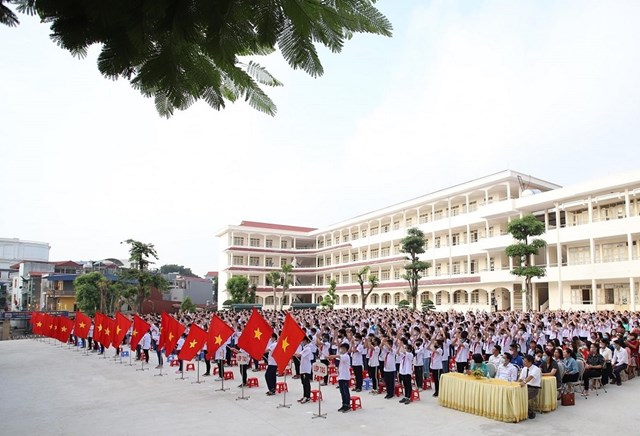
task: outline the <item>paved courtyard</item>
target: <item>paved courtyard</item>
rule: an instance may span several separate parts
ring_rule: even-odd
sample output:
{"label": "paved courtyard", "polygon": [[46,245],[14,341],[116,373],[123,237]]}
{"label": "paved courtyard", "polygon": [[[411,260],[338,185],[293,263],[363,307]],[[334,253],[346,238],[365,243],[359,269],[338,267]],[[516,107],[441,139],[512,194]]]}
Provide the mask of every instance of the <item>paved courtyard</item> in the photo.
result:
{"label": "paved courtyard", "polygon": [[631,380],[621,387],[611,386],[608,393],[587,399],[577,398],[575,407],[560,407],[554,413],[538,414],[536,419],[515,424],[507,424],[441,407],[427,390],[421,401],[406,405],[362,392],[363,409],[345,414],[336,411],[340,406],[340,395],[334,386],[323,387],[323,412],[327,412],[327,419],[311,419],[318,409],[317,402],[301,405],[295,401],[301,397],[302,388],[299,380],[289,379],[287,401],[291,408],[276,408],[283,400],[282,394],[272,397],[265,396],[264,372],[249,374],[259,378],[260,387],[244,390],[249,400],[235,400],[240,394],[238,368],[233,368],[236,379],[224,384],[231,390],[217,393],[222,383],[208,376],[203,384],[194,384],[195,372],[187,372],[189,380],[176,380],[175,368],[164,367],[167,376],[157,377],[155,354],[151,356],[149,371],[136,371],[141,364],[130,366],[113,363],[113,348],[107,351],[108,359],[92,354],[86,356],[51,340],[30,340],[0,341],[1,400],[0,405],[0,434],[53,435],[138,435],[148,433],[166,435],[238,434],[267,435],[324,435],[347,434],[374,435],[460,434],[489,435],[602,434],[613,431],[617,434],[637,434],[636,406],[640,385],[638,379]]}

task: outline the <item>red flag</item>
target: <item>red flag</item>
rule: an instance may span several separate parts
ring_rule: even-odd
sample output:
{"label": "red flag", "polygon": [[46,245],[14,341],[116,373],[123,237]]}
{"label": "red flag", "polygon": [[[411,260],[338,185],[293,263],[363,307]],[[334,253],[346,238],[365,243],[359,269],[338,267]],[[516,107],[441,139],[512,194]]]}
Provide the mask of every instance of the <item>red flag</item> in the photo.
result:
{"label": "red flag", "polygon": [[215,314],[212,317],[208,330],[207,347],[208,353],[206,357],[213,358],[219,347],[223,345],[234,332],[234,330]]}
{"label": "red flag", "polygon": [[273,332],[273,330],[266,320],[262,317],[258,311],[254,308],[251,316],[238,340],[238,346],[243,349],[253,358],[257,360],[261,359],[264,353],[267,344]]}
{"label": "red flag", "polygon": [[285,319],[283,329],[277,344],[273,352],[272,356],[278,365],[278,371],[282,373],[294,354],[298,346],[306,335],[305,331],[300,327],[290,313],[287,313]]}
{"label": "red flag", "polygon": [[107,318],[102,313],[96,312],[94,319],[94,324],[93,340],[104,345],[102,341],[103,341],[103,334],[105,327],[105,323],[104,319]]}
{"label": "red flag", "polygon": [[133,322],[119,312],[117,312],[115,319],[115,332],[113,338],[113,343],[115,347],[119,347],[122,343],[125,336],[130,327]]}
{"label": "red flag", "polygon": [[161,337],[165,339],[163,339],[163,343],[165,350],[165,355],[169,356],[173,351],[176,345],[178,340],[185,330],[185,327],[181,324],[174,318],[163,312],[162,314]]}
{"label": "red flag", "polygon": [[178,355],[178,359],[188,361],[192,360],[195,355],[202,349],[205,344],[207,340],[207,333],[201,328],[195,324],[192,324],[189,332],[186,338],[181,350]]}
{"label": "red flag", "polygon": [[55,322],[56,322],[54,317],[48,314],[44,314],[43,317],[43,334],[48,337],[53,338],[54,336],[54,328]]}
{"label": "red flag", "polygon": [[42,312],[34,312],[33,311],[31,320],[32,324],[32,329],[33,333],[38,335],[42,335],[44,331],[43,314]]}
{"label": "red flag", "polygon": [[112,345],[113,335],[116,329],[115,326],[115,320],[105,315],[103,319],[104,326],[101,343],[107,348],[108,348]]}
{"label": "red flag", "polygon": [[63,343],[67,343],[69,339],[74,322],[66,317],[62,316],[57,318],[58,324],[57,334],[56,338]]}
{"label": "red flag", "polygon": [[133,321],[133,328],[131,336],[130,345],[131,350],[135,350],[139,342],[144,334],[150,329],[150,325],[139,316],[136,314]]}
{"label": "red flag", "polygon": [[74,335],[80,338],[85,339],[87,338],[90,326],[91,326],[91,318],[85,314],[77,310],[76,314],[75,321],[73,329],[74,329]]}

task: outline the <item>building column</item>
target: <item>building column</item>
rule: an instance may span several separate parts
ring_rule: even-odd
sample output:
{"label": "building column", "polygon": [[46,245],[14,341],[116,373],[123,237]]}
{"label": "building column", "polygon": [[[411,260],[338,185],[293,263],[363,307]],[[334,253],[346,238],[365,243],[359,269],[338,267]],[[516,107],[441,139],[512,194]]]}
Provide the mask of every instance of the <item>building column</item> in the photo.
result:
{"label": "building column", "polygon": [[515,306],[515,291],[512,286],[512,288],[509,289],[510,295],[510,310],[513,311]]}
{"label": "building column", "polygon": [[592,297],[593,299],[592,303],[594,307],[594,310],[597,310],[598,306],[599,297],[599,293],[597,285],[596,280],[597,279],[593,278],[591,280],[592,293]]}
{"label": "building column", "polygon": [[630,277],[629,279],[630,291],[630,298],[629,303],[630,301],[630,306],[629,310],[631,311],[635,311],[636,310],[635,291],[635,281],[634,277]]}
{"label": "building column", "polygon": [[562,310],[564,301],[563,294],[562,271],[562,250],[560,241],[559,237],[560,227],[560,214],[559,207],[558,203],[555,203],[555,220],[556,224],[555,228],[556,232],[556,251],[558,274],[558,281],[557,283],[560,300],[560,305],[559,309]]}
{"label": "building column", "polygon": [[532,304],[533,308],[538,308],[535,310],[539,310],[539,298],[537,285],[536,283],[532,283]]}

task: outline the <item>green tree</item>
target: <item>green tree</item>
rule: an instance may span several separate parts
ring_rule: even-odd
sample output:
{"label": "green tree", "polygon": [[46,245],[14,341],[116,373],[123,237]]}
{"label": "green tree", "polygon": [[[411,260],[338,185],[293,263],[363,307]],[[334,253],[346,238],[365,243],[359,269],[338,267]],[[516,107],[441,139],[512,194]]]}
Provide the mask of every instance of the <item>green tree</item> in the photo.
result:
{"label": "green tree", "polygon": [[[398,308],[403,309],[403,308],[407,308],[409,307],[410,303],[408,300],[404,299],[398,302]],[[415,310],[415,307],[414,308]]]}
{"label": "green tree", "polygon": [[432,300],[426,300],[426,301],[422,303],[422,309],[424,312],[428,312],[435,311],[436,308],[435,305]]}
{"label": "green tree", "polygon": [[327,295],[325,295],[323,299],[320,303],[321,306],[326,307],[332,311],[337,300],[336,289],[337,284],[336,280],[332,279],[329,283],[329,288],[327,291]]}
{"label": "green tree", "polygon": [[161,274],[177,273],[183,276],[194,277],[199,277],[193,273],[191,269],[186,267],[182,265],[172,264],[168,264],[166,265],[162,265],[159,270]]}
{"label": "green tree", "polygon": [[212,279],[212,288],[213,304],[217,309],[218,303],[218,278],[219,277],[215,276]]}
{"label": "green tree", "polygon": [[281,284],[282,280],[281,271],[270,271],[266,278],[267,284],[272,285],[273,295],[273,309],[274,307],[273,316],[273,322],[275,323],[277,322],[276,299],[277,293],[277,289]]}
{"label": "green tree", "polygon": [[194,304],[189,296],[186,296],[182,302],[180,308],[181,312],[187,312],[192,313],[196,311],[196,305]]}
{"label": "green tree", "polygon": [[249,293],[248,300],[249,303],[254,304],[256,301],[257,290],[257,286],[256,284],[252,284],[249,289]]}
{"label": "green tree", "polygon": [[233,304],[249,303],[249,282],[246,276],[234,276],[229,279],[226,283],[226,289],[228,293]]}
{"label": "green tree", "polygon": [[134,299],[135,307],[138,312],[142,312],[142,307],[143,303],[150,295],[152,288],[156,288],[161,291],[165,291],[168,285],[165,279],[158,274],[152,273],[148,270],[149,264],[155,263],[149,258],[159,259],[153,243],[143,243],[132,239],[128,239],[123,242],[130,245],[129,252],[130,256],[129,260],[134,264],[134,268],[123,269],[118,272],[119,279],[127,283],[135,283],[136,290]]}
{"label": "green tree", "polygon": [[512,220],[507,227],[507,231],[519,242],[505,248],[505,253],[514,260],[514,267],[511,274],[525,278],[525,285],[523,292],[525,293],[527,310],[533,309],[532,288],[532,277],[540,278],[546,275],[545,269],[541,267],[535,266],[533,257],[538,254],[539,249],[543,248],[547,245],[543,239],[533,238],[546,232],[544,224],[532,215],[527,215],[521,218]]}
{"label": "green tree", "polygon": [[98,272],[90,272],[92,273],[82,274],[75,278],[74,283],[76,302],[78,309],[86,313],[90,316],[94,316],[95,312],[100,308],[100,291],[99,287],[102,280],[104,280],[104,276]]}
{"label": "green tree", "polygon": [[62,48],[79,57],[85,57],[90,45],[101,44],[97,68],[108,79],[124,78],[145,97],[154,97],[156,108],[160,115],[168,117],[177,109],[184,110],[201,98],[218,111],[228,102],[244,99],[254,108],[272,115],[276,113],[276,107],[260,86],[281,86],[280,82],[261,66],[247,57],[270,54],[277,49],[293,69],[302,69],[313,77],[322,76],[323,70],[315,44],[323,45],[335,53],[341,51],[345,42],[356,33],[367,33],[391,36],[392,25],[374,6],[377,0],[214,0],[194,0],[190,1],[158,0],[149,1],[111,0],[106,7],[103,1],[25,0],[1,0],[0,5],[0,22],[12,26],[19,24],[16,15],[2,3],[15,4],[19,12],[38,15],[41,21],[50,25],[52,39]]}
{"label": "green tree", "polygon": [[[372,292],[378,285],[378,280],[377,276],[372,274],[368,274],[370,270],[370,266],[365,266],[356,273],[358,283],[360,287],[361,294],[361,308],[365,309],[368,298]],[[368,283],[369,289],[365,292],[364,285],[365,287],[365,283]]]}
{"label": "green tree", "polygon": [[403,265],[406,272],[403,276],[409,283],[409,290],[408,294],[412,300],[413,309],[415,310],[417,306],[418,284],[422,273],[432,266],[429,262],[420,261],[418,255],[425,252],[425,240],[424,233],[417,228],[411,228],[407,230],[407,236],[401,240],[401,252],[409,254],[406,258],[410,263]]}

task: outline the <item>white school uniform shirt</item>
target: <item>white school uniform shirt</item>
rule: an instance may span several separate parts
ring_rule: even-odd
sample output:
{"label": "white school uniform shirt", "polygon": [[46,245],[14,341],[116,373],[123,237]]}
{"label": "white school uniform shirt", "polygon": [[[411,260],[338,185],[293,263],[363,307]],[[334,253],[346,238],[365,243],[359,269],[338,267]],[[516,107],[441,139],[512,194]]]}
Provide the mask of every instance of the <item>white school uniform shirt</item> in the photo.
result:
{"label": "white school uniform shirt", "polygon": [[455,358],[456,362],[467,362],[469,359],[469,342],[467,341],[463,341],[463,342],[456,344],[455,353]]}
{"label": "white school uniform shirt", "polygon": [[400,364],[399,373],[402,375],[408,375],[412,374],[413,370],[413,354],[409,352],[399,352],[400,360]]}
{"label": "white school uniform shirt", "polygon": [[185,341],[185,338],[181,336],[178,340],[176,345],[176,349],[179,351],[181,350],[183,345]]}
{"label": "white school uniform shirt", "polygon": [[437,370],[442,370],[443,368],[442,349],[440,348],[436,348],[435,351],[432,351],[432,358],[430,361],[430,369]]}
{"label": "white school uniform shirt", "polygon": [[503,355],[499,354],[496,356],[492,354],[492,355],[489,356],[488,361],[488,362],[493,364],[496,368],[497,369],[498,367],[503,365],[504,361]]}
{"label": "white school uniform shirt", "polygon": [[621,347],[620,349],[614,350],[613,354],[612,365],[615,366],[625,364],[629,364],[628,354],[626,349]]}
{"label": "white school uniform shirt", "polygon": [[378,367],[379,365],[380,349],[377,345],[369,350],[369,366],[372,367]]}
{"label": "white school uniform shirt", "polygon": [[311,374],[312,368],[311,362],[313,355],[315,346],[314,348],[311,343],[303,347],[300,354],[300,372],[304,374]]}
{"label": "white school uniform shirt", "polygon": [[351,376],[350,372],[351,360],[350,356],[346,353],[340,355],[338,371],[338,380],[350,380]]}
{"label": "white school uniform shirt", "polygon": [[442,353],[442,360],[448,360],[450,353],[451,340],[450,339],[446,339],[443,344]]}
{"label": "white school uniform shirt", "polygon": [[226,342],[223,344],[216,350],[214,358],[216,360],[224,360],[226,356],[226,346],[227,342]]}
{"label": "white school uniform shirt", "polygon": [[272,341],[267,345],[268,357],[268,365],[273,366],[277,366],[277,362],[275,360],[272,355],[277,343],[275,342],[277,341]]}
{"label": "white school uniform shirt", "polygon": [[327,359],[330,354],[330,343],[328,342],[323,342],[321,347],[320,350],[320,359],[323,360],[327,360]]}
{"label": "white school uniform shirt", "polygon": [[424,364],[424,346],[420,346],[415,349],[415,350],[414,363],[413,361],[414,366],[423,366]]}
{"label": "white school uniform shirt", "polygon": [[352,362],[352,366],[362,366],[363,364],[363,359],[364,347],[361,341],[355,347],[355,351],[353,351],[351,356]]}
{"label": "white school uniform shirt", "polygon": [[388,372],[392,372],[395,371],[395,359],[392,351],[388,346],[384,346],[381,355],[381,357],[384,363],[383,362],[383,367],[384,371]]}
{"label": "white school uniform shirt", "polygon": [[151,336],[149,332],[146,332],[141,339],[141,346],[143,350],[149,350],[151,345]]}

